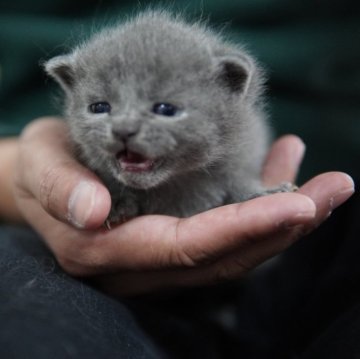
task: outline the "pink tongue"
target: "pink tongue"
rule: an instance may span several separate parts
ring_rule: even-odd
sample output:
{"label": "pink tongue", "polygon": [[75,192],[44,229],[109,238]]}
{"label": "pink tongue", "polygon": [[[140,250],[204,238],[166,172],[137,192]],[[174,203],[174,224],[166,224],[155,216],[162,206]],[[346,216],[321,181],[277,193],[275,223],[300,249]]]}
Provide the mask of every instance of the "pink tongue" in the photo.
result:
{"label": "pink tongue", "polygon": [[134,152],[126,151],[122,157],[122,159],[124,162],[137,164],[138,163],[142,163],[148,160],[143,156]]}
{"label": "pink tongue", "polygon": [[137,153],[129,151],[124,151],[118,155],[118,159],[121,166],[123,170],[131,172],[135,172],[150,171],[153,166],[153,161]]}

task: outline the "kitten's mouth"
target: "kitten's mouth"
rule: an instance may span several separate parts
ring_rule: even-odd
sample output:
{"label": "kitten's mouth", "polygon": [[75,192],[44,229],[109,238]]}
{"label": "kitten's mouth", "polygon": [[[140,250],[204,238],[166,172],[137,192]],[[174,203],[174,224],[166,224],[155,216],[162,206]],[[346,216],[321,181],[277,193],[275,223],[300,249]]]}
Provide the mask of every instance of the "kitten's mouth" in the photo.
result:
{"label": "kitten's mouth", "polygon": [[144,156],[138,153],[130,151],[126,149],[118,153],[116,156],[122,170],[129,172],[143,172],[150,171],[154,167],[155,161]]}

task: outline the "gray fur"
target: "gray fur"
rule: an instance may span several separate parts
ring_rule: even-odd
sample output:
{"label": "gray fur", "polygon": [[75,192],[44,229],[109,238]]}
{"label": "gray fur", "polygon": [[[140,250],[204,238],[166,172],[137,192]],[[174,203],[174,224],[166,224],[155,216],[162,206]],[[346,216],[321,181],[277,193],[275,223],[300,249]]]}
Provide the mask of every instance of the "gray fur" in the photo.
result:
{"label": "gray fur", "polygon": [[[104,30],[68,54],[51,59],[45,65],[46,71],[59,82],[66,94],[65,114],[70,126],[71,135],[79,151],[79,157],[87,166],[97,173],[107,186],[112,196],[113,205],[110,220],[114,221],[133,216],[152,213],[182,216],[188,216],[224,204],[243,201],[254,196],[268,193],[260,183],[260,172],[269,141],[269,133],[262,104],[263,78],[261,69],[243,47],[231,45],[201,24],[187,24],[181,19],[160,11],[139,14],[135,19],[113,28]],[[120,166],[116,156],[124,147],[156,162],[151,170],[138,173],[124,171]],[[181,108],[182,112],[174,117],[161,116],[151,112],[153,104],[158,102],[172,103]],[[89,112],[89,105],[98,101],[107,101],[113,106],[110,114],[93,114]],[[125,132],[132,132],[125,145],[116,134]],[[289,190],[285,185],[275,191]]]}

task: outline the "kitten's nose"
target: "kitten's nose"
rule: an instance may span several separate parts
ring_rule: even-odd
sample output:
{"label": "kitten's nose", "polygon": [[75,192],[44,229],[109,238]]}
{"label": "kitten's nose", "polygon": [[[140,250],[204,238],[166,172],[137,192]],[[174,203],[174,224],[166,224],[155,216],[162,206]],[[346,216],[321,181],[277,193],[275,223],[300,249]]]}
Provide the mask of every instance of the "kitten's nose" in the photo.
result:
{"label": "kitten's nose", "polygon": [[117,139],[125,142],[131,137],[133,137],[137,132],[136,130],[123,128],[122,129],[118,128],[113,128],[112,131],[113,136]]}

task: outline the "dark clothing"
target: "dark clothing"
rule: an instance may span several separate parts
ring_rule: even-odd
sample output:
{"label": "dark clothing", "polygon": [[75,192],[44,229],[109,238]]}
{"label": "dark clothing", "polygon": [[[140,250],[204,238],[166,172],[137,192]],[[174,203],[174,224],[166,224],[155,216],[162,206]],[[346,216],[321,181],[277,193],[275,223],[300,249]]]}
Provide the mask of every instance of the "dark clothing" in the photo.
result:
{"label": "dark clothing", "polygon": [[357,217],[360,212],[360,195],[356,195],[347,203],[338,209],[328,221],[310,236],[302,239],[266,269],[256,271],[243,280],[219,286],[186,290],[176,293],[122,300],[116,300],[101,293],[86,283],[68,276],[59,267],[52,256],[36,235],[28,229],[2,227],[0,233],[0,358],[34,358],[39,359],[94,358],[184,358],[307,359],[314,358],[341,359],[360,358],[360,243],[359,239],[360,225]]}
{"label": "dark clothing", "polygon": [[2,227],[0,235],[0,358],[7,359],[35,358],[33,359],[98,358],[158,358],[156,351],[134,320],[128,309],[120,302],[109,298],[78,280],[74,279],[63,273],[47,249],[33,232],[26,229]]}

